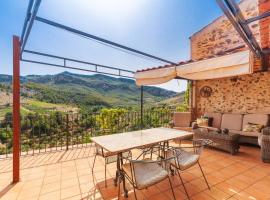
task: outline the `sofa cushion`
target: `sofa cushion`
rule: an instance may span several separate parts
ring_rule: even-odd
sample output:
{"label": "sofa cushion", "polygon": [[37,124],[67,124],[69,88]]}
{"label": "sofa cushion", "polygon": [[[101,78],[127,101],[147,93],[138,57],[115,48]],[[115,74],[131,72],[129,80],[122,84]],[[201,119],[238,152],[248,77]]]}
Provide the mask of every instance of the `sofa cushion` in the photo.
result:
{"label": "sofa cushion", "polygon": [[174,112],[173,117],[173,119],[174,127],[190,127],[191,123],[191,112]]}
{"label": "sofa cushion", "polygon": [[212,127],[216,128],[220,128],[221,124],[222,114],[220,113],[206,113],[203,115],[209,118],[213,118],[212,125]]}
{"label": "sofa cushion", "polygon": [[238,134],[244,136],[254,137],[258,137],[258,136],[262,134],[258,132],[247,132],[243,131],[239,130],[241,131],[237,130],[229,130],[230,133],[233,133]]}
{"label": "sofa cushion", "polygon": [[222,116],[221,127],[222,129],[226,128],[230,130],[238,130],[238,131],[242,130],[243,115],[241,114],[223,114]]}
{"label": "sofa cushion", "polygon": [[245,114],[243,118],[243,122],[242,129],[243,131],[244,129],[248,123],[257,124],[258,124],[262,125],[267,126],[269,121],[269,115],[265,114]]}

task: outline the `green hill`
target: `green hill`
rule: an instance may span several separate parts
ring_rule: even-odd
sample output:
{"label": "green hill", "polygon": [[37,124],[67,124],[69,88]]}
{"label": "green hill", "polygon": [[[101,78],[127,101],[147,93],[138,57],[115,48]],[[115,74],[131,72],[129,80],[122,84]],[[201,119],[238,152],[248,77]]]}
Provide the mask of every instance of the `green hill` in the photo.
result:
{"label": "green hill", "polygon": [[[30,75],[21,77],[22,87],[22,96],[25,98],[29,98],[38,100],[44,102],[56,104],[64,104],[71,105],[87,110],[97,110],[103,107],[138,107],[140,104],[140,88],[136,86],[135,81],[130,79],[112,77],[98,74],[92,75],[85,75],[75,74],[67,72],[54,75]],[[144,101],[146,106],[155,105],[159,102],[168,102],[165,100],[179,96],[175,92],[155,87],[144,87]],[[12,76],[8,75],[0,75],[0,83],[6,85],[10,85],[12,81]]]}

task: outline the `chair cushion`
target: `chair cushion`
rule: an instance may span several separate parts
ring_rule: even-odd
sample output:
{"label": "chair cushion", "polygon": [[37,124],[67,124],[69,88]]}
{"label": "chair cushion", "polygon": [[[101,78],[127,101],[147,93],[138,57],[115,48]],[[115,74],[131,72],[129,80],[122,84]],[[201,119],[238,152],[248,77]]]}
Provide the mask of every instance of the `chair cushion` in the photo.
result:
{"label": "chair cushion", "polygon": [[[199,159],[199,155],[194,154],[193,152],[189,152],[184,150],[178,149],[176,149],[176,159],[177,165],[173,159],[172,161],[172,165],[176,167],[179,167],[180,170],[184,170],[189,168],[197,163]],[[170,156],[173,154],[172,152],[168,151],[167,155]]]}
{"label": "chair cushion", "polygon": [[[155,184],[159,182],[168,177],[168,172],[157,163],[137,162],[134,163],[134,170],[133,174],[135,178],[136,182],[136,185],[138,189],[143,189]],[[131,178],[132,176],[131,174],[130,163],[125,163],[127,164],[123,164],[122,167],[126,174]]]}
{"label": "chair cushion", "polygon": [[216,128],[220,128],[221,124],[222,114],[220,113],[205,113],[204,116],[210,118],[214,119],[213,120],[212,123],[212,127]]}
{"label": "chair cushion", "polygon": [[222,117],[221,127],[222,129],[226,128],[230,130],[238,130],[238,131],[242,130],[243,115],[241,114],[223,114]]}
{"label": "chair cushion", "polygon": [[262,125],[267,126],[269,121],[269,115],[265,114],[245,114],[243,118],[243,122],[242,129],[243,131],[244,129],[248,123],[257,124],[258,124]]}

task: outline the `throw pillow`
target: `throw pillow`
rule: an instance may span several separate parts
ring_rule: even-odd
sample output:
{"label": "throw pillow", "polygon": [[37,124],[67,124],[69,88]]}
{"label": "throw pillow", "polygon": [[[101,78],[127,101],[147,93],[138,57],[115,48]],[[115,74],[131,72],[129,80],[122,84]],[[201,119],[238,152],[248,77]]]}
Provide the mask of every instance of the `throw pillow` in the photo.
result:
{"label": "throw pillow", "polygon": [[244,132],[261,132],[262,128],[264,128],[264,125],[249,123],[248,124],[247,123],[243,129]]}
{"label": "throw pillow", "polygon": [[208,126],[208,119],[206,118],[199,118],[195,121],[197,121],[198,126]]}

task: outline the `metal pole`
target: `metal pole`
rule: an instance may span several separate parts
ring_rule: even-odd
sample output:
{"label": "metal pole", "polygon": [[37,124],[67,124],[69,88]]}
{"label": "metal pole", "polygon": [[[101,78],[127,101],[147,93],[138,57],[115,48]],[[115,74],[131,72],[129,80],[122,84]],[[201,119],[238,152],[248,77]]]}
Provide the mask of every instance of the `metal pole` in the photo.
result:
{"label": "metal pole", "polygon": [[[42,56],[53,58],[60,59],[73,62],[76,62],[89,65],[97,66],[109,69],[116,70],[120,70],[125,72],[134,73],[134,71],[124,69],[116,68],[118,67],[113,67],[105,65],[103,65],[95,63],[84,61],[76,59],[70,58],[59,56],[54,55],[40,52],[28,50],[24,50],[25,53],[33,54],[37,55]],[[64,66],[66,66],[65,64]]]}
{"label": "metal pole", "polygon": [[20,178],[20,126],[20,40],[18,36],[13,36],[13,116],[12,114],[13,120],[13,183],[19,182]]}
{"label": "metal pole", "polygon": [[21,55],[23,52],[26,44],[31,31],[32,27],[38,11],[41,1],[42,0],[36,0],[35,5],[34,3],[33,10],[32,15],[31,15],[29,20],[29,24],[26,29],[25,32],[25,37],[20,39],[22,40],[21,47]]}
{"label": "metal pole", "polygon": [[[118,75],[120,74],[114,73],[116,74],[110,73],[99,71],[92,70],[86,69],[75,67],[70,67],[68,66],[55,64],[43,62],[35,61],[33,60],[21,59],[21,61],[31,63],[39,64],[43,65],[52,66],[59,68],[71,69],[76,70],[82,71],[91,72],[102,74],[117,76],[120,76]],[[135,77],[131,76],[120,75],[121,77],[129,78],[134,79],[134,78]]]}
{"label": "metal pole", "polygon": [[141,116],[141,130],[143,127],[143,86],[141,86],[141,97],[140,101],[141,99],[140,104],[140,110],[141,114],[140,112]]}
{"label": "metal pole", "polygon": [[36,16],[35,19],[36,20],[43,23],[71,32],[91,39],[96,40],[103,43],[108,44],[112,46],[132,52],[138,54],[151,58],[157,60],[167,63],[171,64],[176,65],[176,63],[167,60],[150,54],[137,50],[123,45],[118,43],[113,42],[109,40],[84,32],[58,23],[38,16]]}
{"label": "metal pole", "polygon": [[31,16],[31,11],[33,6],[34,0],[30,0],[28,6],[26,14],[24,23],[20,39],[21,39],[21,44],[23,43],[23,39],[25,35],[25,33],[27,26],[29,20]]}

